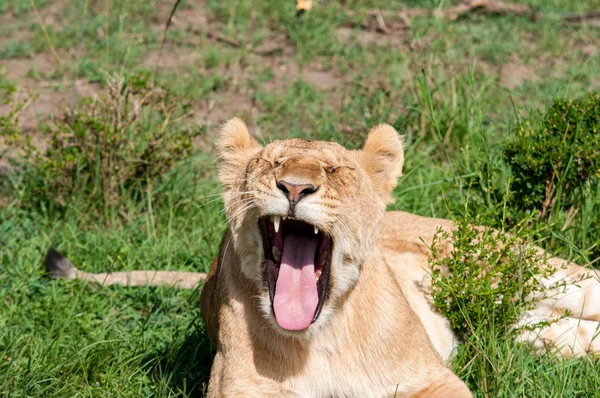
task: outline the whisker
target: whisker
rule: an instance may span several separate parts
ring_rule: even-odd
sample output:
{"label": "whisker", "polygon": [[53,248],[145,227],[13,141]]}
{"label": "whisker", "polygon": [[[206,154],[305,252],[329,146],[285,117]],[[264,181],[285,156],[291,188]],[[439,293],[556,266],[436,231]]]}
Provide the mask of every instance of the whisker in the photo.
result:
{"label": "whisker", "polygon": [[227,216],[227,220],[226,220],[228,224],[239,215],[254,206],[254,203],[251,203],[237,210],[236,211],[235,213],[228,217]]}
{"label": "whisker", "polygon": [[248,199],[241,201],[235,203],[225,207],[221,210],[218,212],[221,213],[225,211],[235,210],[236,207],[241,207],[253,202],[254,199],[252,198],[248,198]]}

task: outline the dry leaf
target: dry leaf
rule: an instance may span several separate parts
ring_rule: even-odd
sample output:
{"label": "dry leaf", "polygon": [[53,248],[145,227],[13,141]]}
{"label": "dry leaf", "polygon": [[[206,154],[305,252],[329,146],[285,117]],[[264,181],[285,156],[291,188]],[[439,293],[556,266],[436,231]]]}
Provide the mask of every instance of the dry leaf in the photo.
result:
{"label": "dry leaf", "polygon": [[306,11],[310,11],[308,10],[312,9],[312,0],[296,0],[296,10],[299,12]]}

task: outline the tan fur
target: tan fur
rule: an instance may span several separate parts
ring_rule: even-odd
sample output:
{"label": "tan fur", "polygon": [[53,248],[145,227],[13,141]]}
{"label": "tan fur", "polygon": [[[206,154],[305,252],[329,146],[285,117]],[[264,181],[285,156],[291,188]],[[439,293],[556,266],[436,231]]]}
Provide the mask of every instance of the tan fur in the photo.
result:
{"label": "tan fur", "polygon": [[[438,228],[450,231],[454,225],[447,220],[422,217],[402,212],[384,212],[404,161],[402,141],[391,126],[381,125],[371,130],[362,151],[349,151],[334,143],[291,139],[273,142],[263,148],[250,136],[244,123],[238,118],[226,123],[218,143],[221,181],[229,229],[223,238],[218,258],[213,262],[202,291],[201,311],[216,352],[209,385],[209,397],[267,396],[278,397],[470,397],[469,389],[445,366],[457,344],[446,320],[432,309],[430,293],[429,247]],[[264,254],[257,224],[260,216],[288,214],[288,203],[277,188],[275,181],[284,178],[288,182],[319,186],[319,191],[297,203],[296,217],[314,225],[334,238],[330,293],[319,318],[306,331],[292,332],[281,329],[274,320],[267,291],[263,283]],[[548,296],[540,297],[538,307],[523,316],[522,324],[551,319],[569,310],[569,317],[548,327],[523,334],[522,339],[541,349],[551,349],[568,356],[600,352],[599,324],[600,318],[600,278],[591,270],[554,257],[550,261],[559,271],[544,283],[553,288]],[[77,273],[79,278],[101,281],[102,275]],[[150,278],[145,274],[145,284],[159,284],[158,274]],[[566,282],[563,290],[555,287],[557,280]],[[449,254],[451,247],[447,242],[441,253]]]}
{"label": "tan fur", "polygon": [[[295,139],[274,142],[262,149],[257,148],[237,120],[225,124],[219,146],[223,163],[220,176],[223,187],[226,212],[230,229],[224,238],[218,260],[214,263],[202,292],[201,307],[208,331],[216,350],[209,387],[209,397],[248,396],[307,396],[314,397],[347,396],[375,397],[440,396],[471,397],[464,383],[448,370],[406,297],[393,265],[387,262],[377,242],[380,226],[396,180],[401,173],[403,158],[402,141],[392,127],[384,125],[372,129],[362,151],[351,152],[336,144]],[[296,205],[296,217],[316,226],[334,238],[330,294],[318,319],[306,331],[292,332],[279,328],[272,315],[268,293],[263,281],[263,248],[257,220],[263,216],[288,214],[288,202],[275,184],[281,179],[296,184],[310,184],[320,189]]]}

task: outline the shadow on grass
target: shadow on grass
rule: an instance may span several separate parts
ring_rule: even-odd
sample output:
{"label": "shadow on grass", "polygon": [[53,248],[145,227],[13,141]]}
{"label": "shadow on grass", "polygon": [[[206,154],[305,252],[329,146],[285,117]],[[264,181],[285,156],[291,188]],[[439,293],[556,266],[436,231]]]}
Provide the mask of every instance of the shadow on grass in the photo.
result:
{"label": "shadow on grass", "polygon": [[181,338],[176,338],[164,349],[147,356],[145,361],[149,366],[149,372],[158,382],[161,390],[158,396],[171,396],[200,397],[205,396],[207,390],[209,377],[214,354],[202,320],[199,315],[191,321],[187,330]]}

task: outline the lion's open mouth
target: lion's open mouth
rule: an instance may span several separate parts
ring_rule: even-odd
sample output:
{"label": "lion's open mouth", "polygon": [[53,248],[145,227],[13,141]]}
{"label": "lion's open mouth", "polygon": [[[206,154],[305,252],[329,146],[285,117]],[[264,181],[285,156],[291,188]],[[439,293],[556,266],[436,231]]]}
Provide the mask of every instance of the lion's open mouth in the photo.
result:
{"label": "lion's open mouth", "polygon": [[268,288],[272,306],[276,320],[280,327],[287,330],[305,330],[317,319],[328,294],[333,242],[332,238],[314,226],[303,221],[285,217],[273,216],[260,218],[259,224],[262,234],[265,251],[265,282]]}

